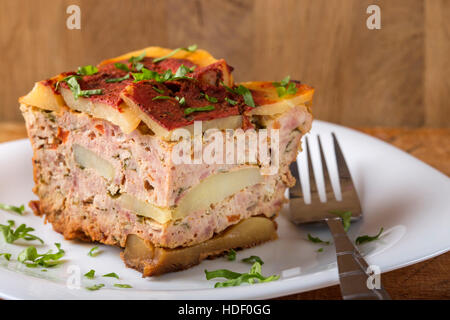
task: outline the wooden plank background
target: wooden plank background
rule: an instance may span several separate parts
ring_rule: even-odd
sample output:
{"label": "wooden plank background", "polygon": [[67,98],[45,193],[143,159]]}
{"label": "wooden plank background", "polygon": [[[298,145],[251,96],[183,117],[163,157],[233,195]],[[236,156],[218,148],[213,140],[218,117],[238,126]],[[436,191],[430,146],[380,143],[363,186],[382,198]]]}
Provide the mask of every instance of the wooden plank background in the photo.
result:
{"label": "wooden plank background", "polygon": [[[16,99],[31,89],[34,82],[81,65],[95,64],[104,58],[152,45],[157,45],[174,48],[195,43],[211,52],[217,57],[224,57],[235,68],[235,78],[239,81],[256,80],[279,80],[288,74],[316,88],[314,111],[316,118],[352,126],[367,126],[450,127],[450,1],[443,0],[181,0],[0,0],[0,121],[21,121]],[[67,30],[66,25],[66,7],[72,3],[81,6],[81,30]],[[371,3],[381,6],[382,30],[366,29],[367,8]]]}

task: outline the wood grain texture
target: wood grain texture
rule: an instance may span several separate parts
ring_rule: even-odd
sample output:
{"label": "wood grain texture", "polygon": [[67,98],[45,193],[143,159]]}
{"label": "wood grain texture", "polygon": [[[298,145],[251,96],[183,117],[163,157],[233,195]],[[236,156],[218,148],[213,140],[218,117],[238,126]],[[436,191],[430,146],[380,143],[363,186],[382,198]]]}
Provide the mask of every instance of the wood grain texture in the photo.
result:
{"label": "wood grain texture", "polygon": [[[159,45],[173,48],[194,43],[210,51],[217,57],[224,57],[235,68],[235,77],[237,81],[260,80],[279,80],[288,74],[316,88],[314,112],[317,118],[352,126],[375,126],[450,127],[450,81],[448,76],[450,65],[448,54],[450,47],[450,3],[445,0],[255,0],[92,0],[0,0],[0,108],[0,121],[14,121],[22,119],[17,107],[17,98],[31,89],[35,81],[49,77],[62,71],[75,69],[79,65],[94,64],[105,58],[150,45]],[[374,2],[381,7],[382,30],[367,30],[366,25],[366,8]],[[66,9],[69,4],[79,4],[81,9],[81,30],[67,30],[66,25]]]}
{"label": "wood grain texture", "polygon": [[[414,265],[386,273],[382,275],[382,282],[393,299],[450,299],[450,276],[449,272],[450,260],[450,252]],[[361,131],[381,139],[398,147],[450,176],[450,128],[444,129],[436,129],[374,128],[356,128]],[[330,287],[284,297],[279,299],[341,299],[339,286]],[[0,123],[0,142],[27,137],[24,125],[20,123]]]}

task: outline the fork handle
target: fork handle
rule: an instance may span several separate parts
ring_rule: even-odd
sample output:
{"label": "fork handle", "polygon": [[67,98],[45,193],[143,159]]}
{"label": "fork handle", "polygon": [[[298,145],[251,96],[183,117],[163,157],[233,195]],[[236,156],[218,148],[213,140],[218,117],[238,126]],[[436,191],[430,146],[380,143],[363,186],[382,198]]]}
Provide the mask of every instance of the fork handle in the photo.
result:
{"label": "fork handle", "polygon": [[[373,285],[372,277],[369,273],[369,266],[349,239],[343,227],[340,217],[325,219],[334,239],[336,249],[337,261],[340,283],[341,292],[344,300],[357,300],[361,299],[374,300],[391,300],[389,295],[382,286],[380,280]],[[369,281],[372,285],[373,289],[369,288]],[[377,283],[379,288],[376,288]]]}

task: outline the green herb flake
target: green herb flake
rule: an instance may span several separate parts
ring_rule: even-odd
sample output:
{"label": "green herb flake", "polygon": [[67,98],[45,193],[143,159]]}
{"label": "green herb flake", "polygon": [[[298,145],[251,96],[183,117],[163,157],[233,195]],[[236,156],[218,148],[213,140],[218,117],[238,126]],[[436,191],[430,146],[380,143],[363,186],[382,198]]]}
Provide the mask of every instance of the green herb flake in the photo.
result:
{"label": "green herb flake", "polygon": [[90,271],[84,274],[85,277],[89,279],[94,279],[95,275],[95,270],[91,269]]}
{"label": "green herb flake", "polygon": [[377,235],[373,236],[366,235],[360,236],[356,238],[355,242],[357,245],[361,245],[361,244],[374,241],[379,239],[380,236],[384,230],[383,227],[382,227],[378,233]]}
{"label": "green herb flake", "polygon": [[73,76],[66,77],[64,80],[67,84],[72,92],[75,99],[76,101],[80,96],[85,97],[89,97],[92,95],[99,95],[103,93],[102,89],[81,90],[78,80],[79,76],[75,75],[71,75]]}
{"label": "green herb flake", "polygon": [[130,78],[130,75],[128,74],[124,76],[123,77],[107,79],[104,81],[107,83],[115,83],[120,82],[126,80]]}
{"label": "green herb flake", "polygon": [[281,82],[274,82],[272,83],[275,88],[276,86],[278,97],[282,97],[286,95],[291,95],[296,93],[297,91],[296,84],[292,82],[290,82],[290,76],[286,76]]}
{"label": "green herb flake", "polygon": [[330,244],[330,241],[324,241],[322,240],[318,237],[314,237],[310,234],[308,232],[308,240],[314,243],[322,243],[328,245]]}
{"label": "green herb flake", "polygon": [[193,45],[191,45],[186,48],[181,47],[174,50],[165,56],[154,59],[153,58],[153,63],[157,63],[171,57],[177,53],[178,52],[182,50],[189,52],[194,52],[197,50],[198,46],[195,44]]}
{"label": "green herb flake", "polygon": [[342,219],[342,224],[343,222],[344,230],[347,232],[349,230],[351,222],[351,218],[352,214],[350,211],[330,211],[330,213],[337,215]]}
{"label": "green herb flake", "polygon": [[88,287],[84,287],[88,290],[91,291],[95,291],[100,289],[104,287],[106,285],[102,284],[98,284]]}
{"label": "green herb flake", "polygon": [[98,73],[98,68],[95,68],[97,67],[91,65],[87,65],[87,66],[78,67],[78,69],[77,74],[83,76],[87,76],[92,75]]}
{"label": "green herb flake", "polygon": [[35,230],[34,228],[28,227],[24,224],[22,224],[17,228],[14,231],[15,222],[12,220],[8,220],[8,225],[4,225],[0,224],[0,232],[2,232],[6,242],[11,244],[12,243],[19,239],[23,239],[27,241],[30,241],[37,240],[43,244],[44,242],[42,239],[36,236],[29,233]]}
{"label": "green herb flake", "polygon": [[323,252],[324,250],[324,248],[321,248],[317,249],[317,252]]}
{"label": "green herb flake", "polygon": [[23,215],[23,214],[25,210],[25,206],[23,205],[22,205],[19,207],[11,205],[7,205],[2,203],[0,203],[0,209],[6,211],[18,213],[18,214]]}
{"label": "green herb flake", "polygon": [[17,260],[22,263],[31,268],[39,266],[50,268],[62,263],[62,261],[58,261],[65,255],[65,251],[61,247],[60,243],[55,243],[55,245],[58,250],[55,254],[50,250],[44,254],[39,254],[36,249],[36,248],[32,246],[28,247],[21,252],[18,256]]}
{"label": "green herb flake", "polygon": [[207,105],[207,106],[192,108],[186,108],[184,111],[185,115],[188,115],[195,112],[206,111],[210,111],[215,109],[215,107],[211,105]]}
{"label": "green herb flake", "polygon": [[206,100],[212,103],[217,103],[218,101],[218,99],[214,97],[212,97],[205,93],[202,93],[202,96],[204,96]]}
{"label": "green herb flake", "polygon": [[258,256],[255,256],[253,255],[247,258],[242,259],[241,261],[249,264],[255,264],[253,263],[257,262],[261,265],[265,264],[264,263],[262,259]]}
{"label": "green herb flake", "polygon": [[114,63],[114,66],[118,69],[123,71],[130,72],[130,71],[129,67],[125,64],[121,63]]}
{"label": "green herb flake", "polygon": [[255,106],[254,100],[250,90],[247,88],[241,85],[240,85],[236,88],[236,92],[241,95],[243,96],[245,104],[246,104],[249,106],[254,108]]}
{"label": "green herb flake", "polygon": [[97,250],[99,250],[99,248],[100,247],[96,246],[94,247],[88,252],[88,256],[93,257],[99,256],[98,255],[102,252]]}
{"label": "green herb flake", "polygon": [[213,271],[209,271],[205,270],[206,279],[208,280],[216,278],[224,278],[228,281],[221,282],[217,282],[214,287],[216,288],[221,287],[239,286],[244,283],[252,284],[273,281],[279,279],[279,275],[273,275],[268,277],[264,277],[261,273],[261,265],[259,262],[255,262],[252,266],[249,273],[239,273],[224,269],[217,270]]}
{"label": "green herb flake", "polygon": [[181,98],[177,96],[175,96],[175,98],[179,103],[182,107],[183,106],[186,104],[185,97],[181,97]]}
{"label": "green herb flake", "polygon": [[156,97],[152,98],[152,101],[159,100],[170,100],[173,98],[169,96],[154,96]]}
{"label": "green herb flake", "polygon": [[115,273],[109,273],[102,276],[103,277],[112,277],[118,279],[119,279],[119,276]]}
{"label": "green herb flake", "polygon": [[235,261],[236,259],[236,251],[232,249],[228,252],[227,259],[230,261]]}
{"label": "green herb flake", "polygon": [[132,286],[128,284],[122,284],[116,283],[118,284],[114,284],[114,287],[123,288],[132,288]]}
{"label": "green herb flake", "polygon": [[165,91],[154,86],[152,86],[152,89],[158,93],[161,94],[165,93],[163,92]]}
{"label": "green herb flake", "polygon": [[229,104],[234,106],[234,104],[235,106],[238,102],[227,97],[225,97],[225,101],[229,103]]}
{"label": "green herb flake", "polygon": [[10,261],[11,255],[10,253],[0,253],[0,257],[2,256],[8,261]]}

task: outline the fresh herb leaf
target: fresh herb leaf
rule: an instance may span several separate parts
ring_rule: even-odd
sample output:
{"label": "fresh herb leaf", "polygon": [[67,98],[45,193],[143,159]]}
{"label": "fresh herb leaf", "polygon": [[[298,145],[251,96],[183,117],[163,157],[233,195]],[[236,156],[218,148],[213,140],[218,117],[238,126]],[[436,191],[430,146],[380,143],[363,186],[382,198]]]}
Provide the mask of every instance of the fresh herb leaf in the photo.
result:
{"label": "fresh herb leaf", "polygon": [[102,276],[103,277],[112,277],[118,279],[119,279],[119,276],[115,273],[109,273]]}
{"label": "fresh herb leaf", "polygon": [[25,206],[23,205],[20,206],[20,207],[9,205],[5,205],[7,204],[0,203],[0,209],[4,210],[5,211],[13,212],[17,213],[21,215],[23,214],[25,210]]}
{"label": "fresh herb leaf", "polygon": [[95,68],[97,67],[91,65],[87,65],[87,66],[78,67],[78,69],[77,74],[83,76],[92,75],[97,73],[98,72],[98,68]]}
{"label": "fresh herb leaf", "polygon": [[104,284],[98,284],[88,287],[86,287],[87,290],[94,291],[98,290],[105,286]]}
{"label": "fresh herb leaf", "polygon": [[241,95],[243,96],[245,104],[246,104],[251,107],[255,107],[255,104],[251,93],[249,89],[241,85],[239,85],[237,89],[236,87],[236,92]]}
{"label": "fresh herb leaf", "polygon": [[173,97],[165,96],[154,96],[156,97],[152,98],[152,101],[159,100],[171,100],[172,98]]}
{"label": "fresh herb leaf", "polygon": [[350,226],[351,222],[351,217],[352,213],[349,211],[330,211],[330,213],[337,215],[340,217],[341,217],[344,228],[345,231],[347,232]]}
{"label": "fresh herb leaf", "polygon": [[154,86],[152,86],[153,90],[155,90],[157,93],[162,94],[164,93],[164,90],[158,88]]}
{"label": "fresh herb leaf", "polygon": [[364,243],[373,241],[378,240],[384,229],[382,227],[377,235],[373,236],[365,235],[357,237],[355,241],[356,244],[359,245]]}
{"label": "fresh herb leaf", "polygon": [[161,79],[160,75],[156,72],[151,70],[149,70],[144,67],[143,66],[140,73],[132,73],[132,75],[134,79],[135,82],[146,80],[154,80],[158,82],[162,82]]}
{"label": "fresh herb leaf", "polygon": [[223,87],[229,92],[235,94],[237,94],[237,92],[233,89],[229,87],[222,82],[220,82]]}
{"label": "fresh herb leaf", "polygon": [[214,97],[212,97],[205,93],[202,93],[202,94],[205,98],[208,101],[213,103],[217,103],[218,101],[218,99]]}
{"label": "fresh herb leaf", "polygon": [[330,244],[330,241],[324,241],[322,240],[318,237],[314,237],[310,234],[308,232],[308,240],[314,243],[322,243],[328,245]]}
{"label": "fresh herb leaf", "polygon": [[80,77],[76,75],[67,76],[64,80],[68,85],[73,94],[74,97],[76,101],[80,96],[85,97],[89,97],[92,95],[98,95],[102,94],[102,89],[81,90],[80,86],[77,80]]}
{"label": "fresh herb leaf", "polygon": [[126,64],[120,63],[115,63],[114,66],[118,69],[123,71],[130,72],[130,70]]}
{"label": "fresh herb leaf", "polygon": [[10,253],[0,253],[0,256],[4,256],[4,258],[8,261],[10,261],[11,255]]}
{"label": "fresh herb leaf", "polygon": [[190,73],[194,71],[195,67],[189,68],[185,66],[182,64],[177,70],[174,76],[175,79],[180,79],[184,78],[193,79],[190,77],[186,77],[186,74]]}
{"label": "fresh herb leaf", "polygon": [[275,88],[276,86],[277,92],[279,97],[282,97],[286,95],[287,94],[291,95],[296,93],[297,91],[297,89],[295,83],[291,82],[290,81],[290,76],[286,76],[281,82],[274,82],[272,83]]}
{"label": "fresh herb leaf", "polygon": [[130,78],[130,75],[128,74],[124,76],[123,77],[107,79],[104,81],[107,83],[113,83],[120,82],[126,80]]}
{"label": "fresh herb leaf", "polygon": [[243,283],[247,283],[251,284],[258,283],[273,281],[279,279],[279,275],[273,275],[268,277],[264,277],[261,273],[261,265],[259,262],[255,262],[252,266],[249,273],[243,273],[243,274],[224,269],[212,271],[205,270],[205,273],[207,280],[220,277],[227,279],[227,281],[221,282],[217,282],[214,287],[216,288],[223,287],[238,286]]}
{"label": "fresh herb leaf", "polygon": [[185,105],[186,101],[185,102],[185,97],[181,97],[181,98],[177,96],[175,96],[175,98],[179,103],[181,106]]}
{"label": "fresh herb leaf", "polygon": [[27,241],[31,241],[36,240],[40,241],[43,245],[44,241],[43,240],[36,236],[29,233],[30,232],[34,231],[34,228],[28,227],[24,224],[22,224],[15,230],[13,230],[14,225],[15,227],[15,222],[11,220],[8,220],[8,225],[4,225],[0,224],[0,231],[2,232],[6,242],[8,243],[12,243],[19,239],[23,239]]}
{"label": "fresh herb leaf", "polygon": [[237,101],[230,99],[227,97],[225,97],[225,101],[229,103],[229,104],[234,106],[235,105],[238,103]]}
{"label": "fresh herb leaf", "polygon": [[207,105],[207,106],[192,108],[186,108],[184,111],[185,115],[188,115],[194,112],[205,111],[210,111],[215,109],[214,106],[210,105]]}
{"label": "fresh herb leaf", "polygon": [[316,250],[318,251],[316,252],[323,252],[324,248],[320,248]]}
{"label": "fresh herb leaf", "polygon": [[55,245],[58,250],[56,253],[52,253],[52,250],[50,250],[44,254],[38,254],[36,248],[32,246],[28,247],[21,252],[18,256],[18,261],[24,264],[28,267],[35,267],[40,266],[48,268],[53,267],[63,262],[57,260],[61,259],[65,255],[65,251],[61,247],[60,243],[55,243]]}
{"label": "fresh herb leaf", "polygon": [[85,277],[89,279],[94,279],[95,275],[95,270],[91,269],[90,271],[84,274]]}
{"label": "fresh herb leaf", "polygon": [[236,260],[236,251],[232,249],[228,252],[227,258],[229,261],[233,261]]}
{"label": "fresh herb leaf", "polygon": [[153,63],[157,63],[171,57],[177,53],[178,52],[182,50],[190,52],[194,52],[197,50],[198,46],[195,44],[193,45],[191,45],[186,48],[181,47],[174,50],[165,56],[154,59],[153,58]]}
{"label": "fresh herb leaf", "polygon": [[99,247],[97,246],[93,247],[88,253],[88,256],[93,257],[95,257],[101,253],[101,251],[98,251]]}
{"label": "fresh herb leaf", "polygon": [[144,50],[140,55],[136,57],[134,56],[130,57],[128,61],[133,64],[139,62],[143,60],[146,54],[146,53]]}
{"label": "fresh herb leaf", "polygon": [[116,283],[118,284],[114,284],[114,287],[123,288],[132,288],[132,286],[128,284],[120,284]]}
{"label": "fresh herb leaf", "polygon": [[256,262],[257,262],[261,265],[265,264],[264,263],[262,259],[258,256],[255,256],[253,255],[247,258],[242,259],[241,261],[246,263],[253,264]]}

